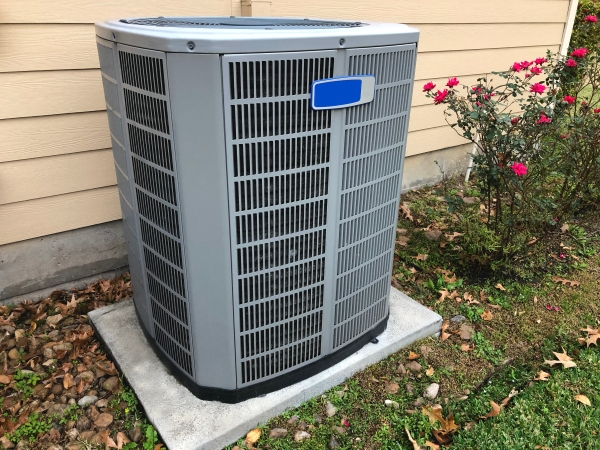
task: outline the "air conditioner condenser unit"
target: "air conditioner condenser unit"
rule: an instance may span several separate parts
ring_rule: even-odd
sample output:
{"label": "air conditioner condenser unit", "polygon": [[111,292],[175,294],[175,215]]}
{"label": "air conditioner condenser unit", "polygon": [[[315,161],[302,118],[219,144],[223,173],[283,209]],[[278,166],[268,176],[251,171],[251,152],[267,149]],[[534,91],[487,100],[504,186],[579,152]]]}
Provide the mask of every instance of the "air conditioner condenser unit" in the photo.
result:
{"label": "air conditioner condenser unit", "polygon": [[200,398],[236,402],[284,387],[319,372],[353,353],[386,329],[397,217],[419,32],[402,24],[269,18],[157,18],[110,20],[95,26],[137,314],[150,343],[181,382]]}

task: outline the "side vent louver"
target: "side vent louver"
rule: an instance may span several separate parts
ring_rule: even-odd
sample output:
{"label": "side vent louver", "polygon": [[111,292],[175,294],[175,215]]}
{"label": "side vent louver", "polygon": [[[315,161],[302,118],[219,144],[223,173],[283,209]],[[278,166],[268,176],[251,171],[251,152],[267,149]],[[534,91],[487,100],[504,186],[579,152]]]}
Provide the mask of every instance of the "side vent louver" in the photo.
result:
{"label": "side vent louver", "polygon": [[154,332],[156,341],[174,363],[190,376],[194,377],[193,351],[190,329],[183,246],[181,238],[178,192],[170,120],[164,53],[119,46],[118,57],[125,114],[125,121],[131,160],[131,176],[134,191],[140,237],[142,244],[142,256]]}

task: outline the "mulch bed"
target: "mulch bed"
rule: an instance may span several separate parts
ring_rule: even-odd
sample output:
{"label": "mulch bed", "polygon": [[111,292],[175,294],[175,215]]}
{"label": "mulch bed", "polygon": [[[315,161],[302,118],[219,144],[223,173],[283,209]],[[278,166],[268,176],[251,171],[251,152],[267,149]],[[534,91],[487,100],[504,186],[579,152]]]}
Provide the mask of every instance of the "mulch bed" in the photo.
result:
{"label": "mulch bed", "polygon": [[33,302],[28,301],[17,306],[0,306],[0,442],[4,448],[70,450],[96,448],[135,448],[134,442],[144,446],[143,427],[145,422],[132,392],[123,386],[116,367],[105,353],[88,320],[87,313],[97,308],[132,297],[130,277],[126,274],[110,280],[101,280],[81,290],[55,291],[47,298]]}

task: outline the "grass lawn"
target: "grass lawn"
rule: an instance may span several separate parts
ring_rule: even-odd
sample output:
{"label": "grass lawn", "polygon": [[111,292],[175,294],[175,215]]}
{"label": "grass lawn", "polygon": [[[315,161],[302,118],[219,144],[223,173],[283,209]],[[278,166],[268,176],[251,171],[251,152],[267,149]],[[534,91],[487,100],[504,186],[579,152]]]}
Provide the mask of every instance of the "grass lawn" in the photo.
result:
{"label": "grass lawn", "polygon": [[[558,224],[549,241],[542,245],[531,242],[531,252],[525,260],[515,261],[516,272],[527,275],[523,278],[506,275],[489,276],[465,258],[461,251],[461,237],[454,234],[453,219],[443,199],[440,186],[411,193],[402,198],[413,220],[403,218],[399,221],[394,280],[396,287],[444,317],[443,339],[429,338],[401,351],[349,379],[344,383],[261,426],[260,438],[252,446],[262,449],[311,449],[334,448],[385,449],[451,448],[460,449],[600,449],[600,428],[600,351],[593,345],[588,347],[577,340],[587,338],[586,327],[597,330],[600,322],[600,259],[596,254],[599,242],[598,211],[591,211],[566,226]],[[564,351],[573,361],[552,366],[543,361],[557,359],[553,353]],[[423,399],[424,390],[433,383],[440,384],[439,394],[432,400]],[[467,197],[478,195],[467,186],[453,185],[456,191]],[[285,428],[288,434],[282,438],[268,438],[273,428]],[[424,233],[435,228],[444,232],[438,239],[429,240]],[[250,447],[242,436],[237,443],[227,448]],[[301,430],[311,435],[298,443],[294,438]],[[335,407],[335,414],[329,418],[325,412],[328,402]]]}

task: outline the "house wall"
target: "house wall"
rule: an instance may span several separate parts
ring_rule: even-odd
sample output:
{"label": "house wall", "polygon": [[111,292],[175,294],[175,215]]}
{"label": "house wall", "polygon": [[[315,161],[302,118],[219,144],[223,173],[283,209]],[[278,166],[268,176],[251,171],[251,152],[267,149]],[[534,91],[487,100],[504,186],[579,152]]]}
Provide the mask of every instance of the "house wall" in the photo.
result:
{"label": "house wall", "polygon": [[570,0],[427,0],[168,0],[0,0],[0,256],[4,245],[114,221],[121,218],[95,41],[93,23],[111,17],[190,15],[246,15],[317,17],[408,23],[422,30],[406,155],[415,158],[407,167],[419,167],[422,171],[405,175],[405,188],[431,181],[438,170],[433,163],[443,149],[450,149],[448,155],[464,155],[469,151],[464,141],[445,124],[442,108],[431,104],[420,91],[424,81],[432,80],[441,87],[450,75],[470,84],[482,75],[508,67],[511,63],[544,55],[547,49],[558,50],[566,28]]}

